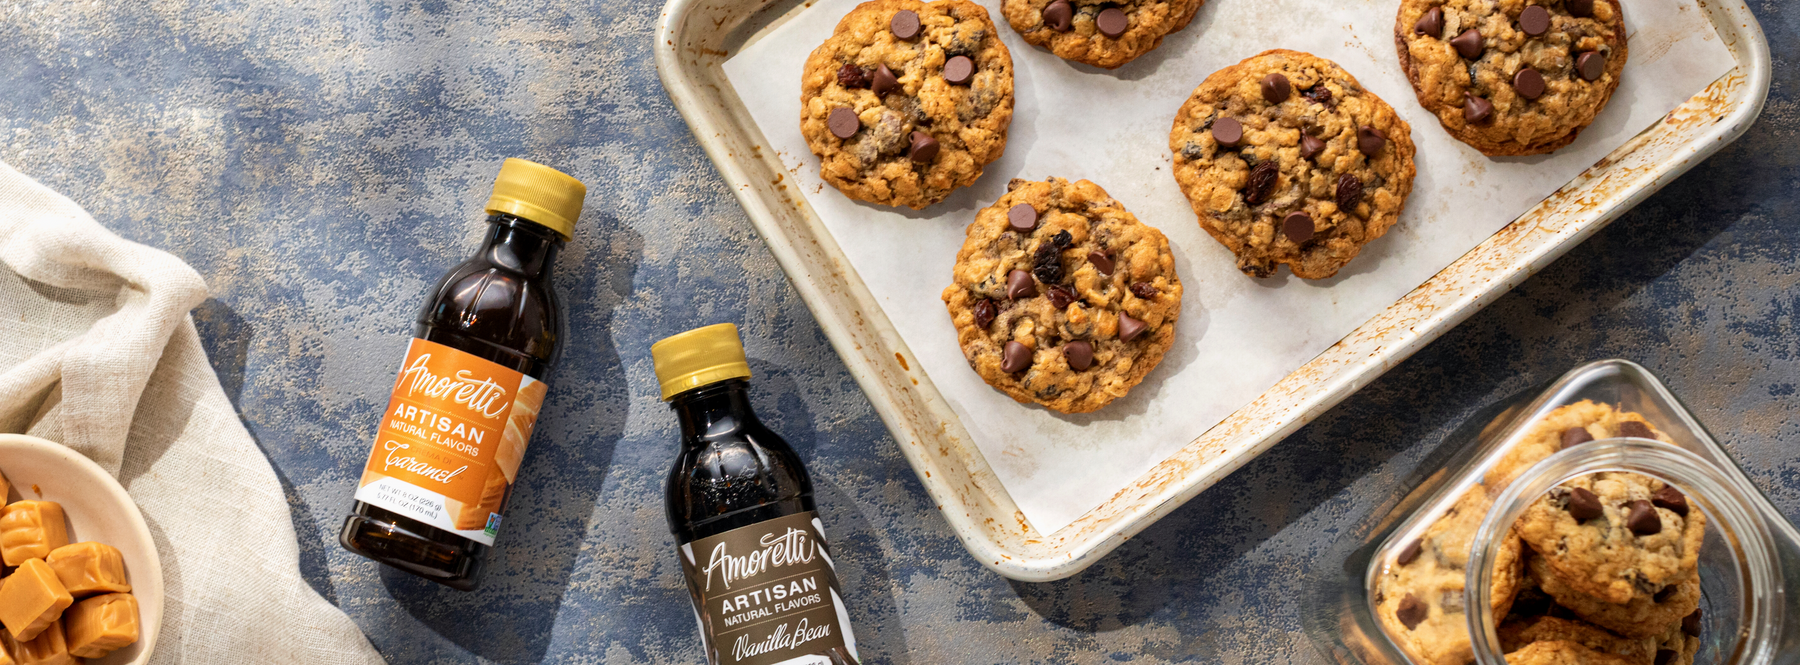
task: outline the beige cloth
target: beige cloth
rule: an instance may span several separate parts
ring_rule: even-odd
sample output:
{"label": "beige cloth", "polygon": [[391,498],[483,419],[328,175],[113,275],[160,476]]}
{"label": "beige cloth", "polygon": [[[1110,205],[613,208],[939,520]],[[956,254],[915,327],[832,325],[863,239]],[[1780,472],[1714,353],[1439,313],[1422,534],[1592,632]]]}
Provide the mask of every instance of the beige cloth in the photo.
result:
{"label": "beige cloth", "polygon": [[305,583],[298,569],[298,548],[288,504],[273,469],[237,417],[208,362],[188,311],[208,296],[203,279],[175,256],[124,240],[101,226],[75,204],[0,162],[0,431],[30,434],[67,444],[115,474],[139,505],[157,542],[166,584],[164,617],[154,663],[378,663],[383,661],[355,625]]}

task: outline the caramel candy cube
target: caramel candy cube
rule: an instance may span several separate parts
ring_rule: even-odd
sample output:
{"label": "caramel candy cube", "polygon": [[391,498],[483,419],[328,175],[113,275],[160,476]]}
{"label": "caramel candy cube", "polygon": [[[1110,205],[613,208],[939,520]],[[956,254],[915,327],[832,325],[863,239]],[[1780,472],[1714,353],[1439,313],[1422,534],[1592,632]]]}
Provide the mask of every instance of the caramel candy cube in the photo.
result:
{"label": "caramel candy cube", "polygon": [[131,592],[131,586],[127,583],[121,553],[116,548],[97,542],[80,542],[53,550],[45,562],[52,568],[71,595],[78,598],[103,593]]}
{"label": "caramel candy cube", "polygon": [[136,642],[139,636],[138,605],[134,596],[128,593],[114,593],[86,599],[74,605],[65,615],[63,620],[70,654],[84,658],[97,658]]}
{"label": "caramel candy cube", "polygon": [[56,549],[68,544],[68,540],[63,510],[59,503],[47,501],[17,501],[0,509],[0,557],[7,566],[19,566],[29,559],[43,559]]}
{"label": "caramel candy cube", "polygon": [[26,559],[19,569],[0,583],[0,623],[21,643],[31,640],[51,626],[72,603],[73,599],[52,569],[40,559]]}
{"label": "caramel candy cube", "polygon": [[69,652],[61,622],[53,622],[33,640],[18,642],[15,657],[20,665],[76,665],[78,660]]}

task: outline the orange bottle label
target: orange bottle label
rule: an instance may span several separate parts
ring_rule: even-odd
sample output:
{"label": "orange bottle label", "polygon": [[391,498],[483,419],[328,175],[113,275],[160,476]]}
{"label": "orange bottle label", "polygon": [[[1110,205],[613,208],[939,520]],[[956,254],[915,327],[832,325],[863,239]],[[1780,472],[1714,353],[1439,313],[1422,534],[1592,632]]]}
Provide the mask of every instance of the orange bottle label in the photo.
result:
{"label": "orange bottle label", "polygon": [[514,370],[437,343],[415,338],[403,362],[355,498],[492,546],[500,524],[502,508],[517,478],[520,465],[548,385]]}

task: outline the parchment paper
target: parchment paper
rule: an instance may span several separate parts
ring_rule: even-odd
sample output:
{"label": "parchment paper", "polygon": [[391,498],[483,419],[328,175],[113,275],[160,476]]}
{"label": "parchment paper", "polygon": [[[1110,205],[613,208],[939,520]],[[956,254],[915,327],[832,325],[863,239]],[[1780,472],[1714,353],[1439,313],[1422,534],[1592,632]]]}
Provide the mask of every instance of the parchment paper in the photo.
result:
{"label": "parchment paper", "polygon": [[[1158,49],[1115,71],[1070,63],[1025,43],[999,13],[999,0],[982,0],[1014,59],[1016,107],[1005,152],[975,185],[922,212],[852,202],[818,178],[818,163],[799,132],[801,74],[805,59],[858,0],[821,0],[765,33],[728,60],[723,69],[771,145],[932,380],[949,401],[1012,497],[1037,530],[1048,533],[1064,527],[1336,342],[1734,66],[1731,56],[1693,0],[1631,0],[1626,3],[1630,58],[1612,102],[1574,144],[1548,156],[1490,159],[1446,135],[1433,115],[1422,109],[1398,65],[1393,38],[1396,0],[1209,0],[1186,30],[1169,36]],[[1041,180],[1049,176],[1092,180],[1170,238],[1185,291],[1176,343],[1164,360],[1130,395],[1093,414],[1068,416],[1016,402],[986,385],[964,360],[939,293],[950,283],[952,263],[976,210],[1001,196],[1010,178]],[[1174,113],[1197,85],[1211,72],[1273,47],[1307,51],[1336,61],[1411,123],[1419,175],[1400,222],[1331,280],[1308,282],[1281,270],[1274,278],[1252,279],[1235,270],[1234,256],[1201,230],[1172,176],[1168,137]]]}

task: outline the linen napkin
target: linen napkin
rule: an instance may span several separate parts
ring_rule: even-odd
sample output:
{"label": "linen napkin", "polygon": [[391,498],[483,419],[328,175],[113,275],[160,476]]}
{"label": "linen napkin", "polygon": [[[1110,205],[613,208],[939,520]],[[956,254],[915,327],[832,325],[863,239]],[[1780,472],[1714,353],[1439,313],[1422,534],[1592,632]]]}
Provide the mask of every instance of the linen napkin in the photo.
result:
{"label": "linen napkin", "polygon": [[0,431],[30,434],[68,445],[115,474],[138,504],[156,537],[165,580],[165,613],[152,663],[383,663],[354,622],[308,587],[299,572],[297,542],[286,498],[273,469],[239,419],[208,362],[188,311],[208,296],[199,274],[172,255],[124,240],[99,225],[77,205],[0,162]]}

